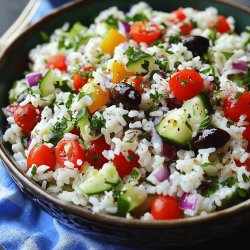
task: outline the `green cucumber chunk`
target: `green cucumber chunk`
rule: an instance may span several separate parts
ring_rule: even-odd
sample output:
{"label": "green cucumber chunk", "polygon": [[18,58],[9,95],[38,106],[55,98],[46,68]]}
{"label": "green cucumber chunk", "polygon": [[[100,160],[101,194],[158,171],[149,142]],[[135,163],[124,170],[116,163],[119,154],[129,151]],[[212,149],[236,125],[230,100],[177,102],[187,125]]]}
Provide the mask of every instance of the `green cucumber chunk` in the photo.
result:
{"label": "green cucumber chunk", "polygon": [[49,70],[45,75],[39,85],[39,88],[41,93],[41,97],[44,97],[54,93],[55,91],[54,80],[55,82],[55,77],[52,70]]}
{"label": "green cucumber chunk", "polygon": [[117,214],[120,216],[125,217],[127,213],[131,211],[135,208],[142,204],[146,199],[147,198],[147,194],[145,190],[143,190],[136,186],[129,185],[124,193],[118,198],[117,207]]}
{"label": "green cucumber chunk", "polygon": [[95,173],[90,177],[82,183],[81,183],[79,187],[82,192],[89,195],[101,193],[105,191],[108,191],[114,188],[120,182],[120,178],[115,166],[111,163],[108,163],[104,165],[102,169]]}
{"label": "green cucumber chunk", "polygon": [[90,126],[90,122],[89,120],[90,116],[88,110],[85,108],[83,112],[84,112],[82,116],[77,120],[77,124],[80,130],[81,135],[83,139],[85,142],[88,141],[88,131],[86,130],[86,126],[88,127]]}
{"label": "green cucumber chunk", "polygon": [[155,61],[153,57],[149,55],[144,57],[138,59],[138,60],[129,61],[126,66],[127,66],[128,70],[132,72],[140,74],[143,73],[150,72],[156,69],[157,69],[157,64],[156,66]]}
{"label": "green cucumber chunk", "polygon": [[209,113],[209,109],[208,104],[204,101],[204,97],[202,95],[198,95],[189,100],[185,102],[181,108],[174,110],[164,118],[161,121],[156,127],[156,130],[161,137],[165,139],[169,142],[178,146],[185,148],[190,147],[192,140],[192,134],[197,131],[201,123]]}

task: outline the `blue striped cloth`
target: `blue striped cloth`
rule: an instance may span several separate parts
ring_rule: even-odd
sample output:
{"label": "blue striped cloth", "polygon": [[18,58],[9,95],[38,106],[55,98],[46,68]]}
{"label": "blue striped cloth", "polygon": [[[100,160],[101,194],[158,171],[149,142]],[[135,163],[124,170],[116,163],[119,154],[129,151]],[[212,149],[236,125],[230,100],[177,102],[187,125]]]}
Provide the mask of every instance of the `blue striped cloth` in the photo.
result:
{"label": "blue striped cloth", "polygon": [[[100,242],[100,240],[90,238],[71,229],[61,224],[49,215],[43,211],[20,191],[15,184],[4,168],[2,163],[0,160],[0,249],[12,250],[16,250],[20,249],[25,250],[50,250],[48,249],[61,250],[68,249],[72,250],[76,249],[87,250],[100,250],[104,249],[115,250],[127,250],[130,248],[105,242]],[[40,18],[49,12],[53,8],[67,1],[63,0],[55,0],[51,1],[45,0],[41,0],[42,3],[37,14],[34,18],[34,21]]]}

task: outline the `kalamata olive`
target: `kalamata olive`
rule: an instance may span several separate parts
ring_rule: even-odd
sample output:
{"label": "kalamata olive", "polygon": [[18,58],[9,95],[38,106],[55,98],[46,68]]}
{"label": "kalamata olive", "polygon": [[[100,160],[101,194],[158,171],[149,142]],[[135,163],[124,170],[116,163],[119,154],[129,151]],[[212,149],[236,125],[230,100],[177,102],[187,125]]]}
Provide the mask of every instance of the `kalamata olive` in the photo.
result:
{"label": "kalamata olive", "polygon": [[170,111],[171,110],[172,110],[176,108],[180,108],[182,105],[181,101],[180,103],[176,98],[167,98],[166,100],[166,104]]}
{"label": "kalamata olive", "polygon": [[187,36],[189,37],[185,37],[182,41],[183,45],[188,48],[188,50],[192,52],[194,57],[199,56],[201,56],[207,52],[209,45],[209,41],[207,38],[200,36]]}
{"label": "kalamata olive", "polygon": [[110,94],[111,104],[118,105],[121,103],[123,104],[124,108],[131,110],[132,109],[138,109],[138,107],[141,102],[141,95],[139,91],[136,88],[129,84],[125,83],[121,82],[123,83],[113,85],[110,91]]}
{"label": "kalamata olive", "polygon": [[230,138],[230,134],[224,130],[219,128],[211,128],[198,132],[197,134],[193,139],[193,146],[198,149],[203,149],[212,147],[217,148],[223,147],[228,141]]}

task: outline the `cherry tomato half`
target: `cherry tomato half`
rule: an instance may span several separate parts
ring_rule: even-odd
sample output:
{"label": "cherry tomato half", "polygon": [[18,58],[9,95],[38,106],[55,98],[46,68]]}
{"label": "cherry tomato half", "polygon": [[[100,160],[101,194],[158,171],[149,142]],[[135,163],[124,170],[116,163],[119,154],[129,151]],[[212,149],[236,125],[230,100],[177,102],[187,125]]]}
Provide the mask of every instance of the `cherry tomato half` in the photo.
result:
{"label": "cherry tomato half", "polygon": [[249,158],[243,163],[242,163],[239,161],[235,161],[235,164],[239,167],[245,166],[246,169],[249,173],[250,171],[250,158]]}
{"label": "cherry tomato half", "polygon": [[137,76],[134,80],[133,78],[133,82],[135,86],[135,87],[140,93],[141,94],[145,93],[144,92],[144,89],[142,84],[143,80],[143,76]]}
{"label": "cherry tomato half", "polygon": [[158,195],[154,200],[151,209],[151,213],[156,220],[168,220],[177,219],[181,217],[181,210],[179,206],[178,200],[170,196],[168,196]]}
{"label": "cherry tomato half", "polygon": [[174,23],[180,22],[186,19],[186,15],[182,9],[178,9],[172,12],[175,16],[176,17],[170,20]]}
{"label": "cherry tomato half", "polygon": [[[74,164],[74,168],[80,168],[84,162],[85,160],[84,154],[84,150],[80,144],[77,140],[66,139],[62,139],[57,145],[56,150],[56,158],[57,162],[63,167],[67,167],[65,165],[65,161],[68,161]],[[80,161],[80,162],[78,161],[79,159]]]}
{"label": "cherry tomato half", "polygon": [[32,104],[27,104],[23,106],[19,106],[14,113],[14,119],[16,124],[21,128],[23,132],[28,133],[29,133],[33,130],[36,125],[40,120],[41,119],[41,115],[40,110],[35,108]]}
{"label": "cherry tomato half", "polygon": [[224,17],[226,16],[218,16],[217,18],[211,21],[209,25],[210,27],[211,28],[221,33],[230,32],[231,30],[226,18]]}
{"label": "cherry tomato half", "polygon": [[185,36],[190,35],[191,31],[192,31],[193,27],[190,23],[182,23],[179,28],[180,28],[181,32],[182,35]]}
{"label": "cherry tomato half", "polygon": [[117,171],[118,172],[120,177],[122,178],[128,175],[132,172],[133,168],[140,168],[139,159],[138,155],[136,155],[133,151],[129,150],[128,151],[128,155],[127,159],[121,152],[119,155],[115,155],[113,162],[116,167]]}
{"label": "cherry tomato half", "polygon": [[86,161],[88,162],[97,169],[103,168],[102,167],[103,165],[109,161],[103,156],[102,152],[105,150],[110,150],[110,146],[106,143],[105,138],[103,135],[102,137],[90,142],[85,148],[85,153]]}
{"label": "cherry tomato half", "polygon": [[65,63],[65,55],[56,55],[49,57],[48,60],[46,67],[49,69],[57,69],[63,72],[66,72],[67,71],[67,67]]}
{"label": "cherry tomato half", "polygon": [[171,91],[173,92],[175,96],[178,101],[184,101],[189,99],[199,94],[200,94],[202,87],[203,89],[204,83],[203,85],[203,80],[200,74],[193,70],[189,69],[185,69],[176,73],[170,78],[169,83]]}
{"label": "cherry tomato half", "polygon": [[148,45],[152,43],[158,39],[161,35],[161,31],[158,26],[158,25],[154,23],[138,21],[139,22],[135,22],[131,27],[130,32],[131,37],[138,43],[143,42],[148,44]]}
{"label": "cherry tomato half", "polygon": [[73,85],[75,90],[78,91],[85,85],[83,84],[86,84],[91,76],[92,72],[94,69],[95,68],[91,66],[90,67],[86,67],[85,69],[83,66],[80,70],[80,72],[74,74],[73,79]]}
{"label": "cherry tomato half", "polygon": [[224,114],[228,119],[230,119],[235,122],[238,122],[241,115],[246,115],[246,121],[249,121],[250,123],[250,93],[246,91],[242,93],[241,92],[241,96],[239,96],[239,91],[236,95],[235,93],[230,94],[228,98],[224,100],[223,108]]}
{"label": "cherry tomato half", "polygon": [[42,165],[46,165],[50,167],[50,170],[54,170],[56,165],[56,159],[55,152],[55,148],[50,148],[44,144],[41,144],[41,145],[33,147],[29,153],[27,161],[27,166],[28,168],[32,167],[33,164],[37,166],[35,167],[38,167]]}

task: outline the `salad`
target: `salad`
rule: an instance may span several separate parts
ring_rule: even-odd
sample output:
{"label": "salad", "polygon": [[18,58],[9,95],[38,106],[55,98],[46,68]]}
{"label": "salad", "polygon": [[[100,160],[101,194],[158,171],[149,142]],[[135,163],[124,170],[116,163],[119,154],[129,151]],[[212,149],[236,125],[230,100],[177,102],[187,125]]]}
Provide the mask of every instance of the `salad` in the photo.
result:
{"label": "salad", "polygon": [[202,10],[190,8],[180,8],[171,12],[153,10],[148,4],[141,2],[133,6],[126,14],[115,7],[102,11],[88,28],[79,22],[72,24],[67,23],[52,34],[40,33],[45,42],[37,46],[29,52],[30,63],[29,71],[24,73],[25,77],[15,81],[9,93],[9,105],[3,109],[9,125],[3,137],[5,141],[11,144],[15,159],[19,168],[48,192],[67,202],[84,207],[94,212],[144,220],[169,220],[192,216],[204,215],[238,204],[249,198],[250,176],[250,157],[249,153],[250,133],[250,77],[249,73],[250,47],[250,30],[248,26],[241,34],[235,33],[234,18],[223,16],[213,7]]}

